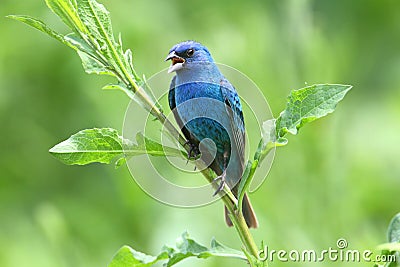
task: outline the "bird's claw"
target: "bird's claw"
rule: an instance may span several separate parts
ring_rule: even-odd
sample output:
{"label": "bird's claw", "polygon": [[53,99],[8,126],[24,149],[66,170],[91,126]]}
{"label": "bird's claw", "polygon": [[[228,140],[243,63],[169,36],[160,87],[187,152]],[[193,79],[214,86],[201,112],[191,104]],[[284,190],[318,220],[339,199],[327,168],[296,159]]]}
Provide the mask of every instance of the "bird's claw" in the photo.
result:
{"label": "bird's claw", "polygon": [[199,149],[197,145],[192,143],[189,140],[185,142],[185,145],[189,145],[189,150],[187,154],[187,160],[188,158],[187,162],[189,162],[190,159],[194,159],[197,158],[198,155],[200,155],[200,153]]}
{"label": "bird's claw", "polygon": [[221,181],[216,191],[214,192],[213,196],[215,196],[220,192],[222,191],[226,183],[225,180],[226,175],[225,170],[221,175],[217,177],[212,181],[213,183],[219,181],[217,180],[221,180]]}

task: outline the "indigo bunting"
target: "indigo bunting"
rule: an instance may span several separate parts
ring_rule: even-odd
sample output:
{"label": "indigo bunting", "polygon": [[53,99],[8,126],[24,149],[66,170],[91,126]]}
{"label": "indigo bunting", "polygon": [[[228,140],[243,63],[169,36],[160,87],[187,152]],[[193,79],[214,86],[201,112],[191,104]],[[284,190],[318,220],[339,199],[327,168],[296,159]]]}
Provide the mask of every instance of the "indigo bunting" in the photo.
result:
{"label": "indigo bunting", "polygon": [[[191,147],[188,157],[192,157],[192,151],[196,154],[201,150],[201,158],[218,176],[215,181],[220,180],[220,184],[216,194],[221,190],[226,183],[236,197],[237,195],[238,184],[243,174],[244,168],[245,129],[242,109],[239,97],[235,89],[226,78],[222,75],[206,47],[197,42],[191,41],[185,41],[174,46],[170,51],[166,59],[172,62],[168,72],[175,72],[176,74],[171,81],[168,98],[170,107],[181,130]],[[258,227],[258,221],[248,198],[246,194],[243,201],[243,213],[248,227]],[[228,211],[225,207],[225,218],[228,225],[232,227],[232,223],[228,215]],[[202,142],[207,139],[213,142]],[[205,149],[201,149],[202,144]]]}

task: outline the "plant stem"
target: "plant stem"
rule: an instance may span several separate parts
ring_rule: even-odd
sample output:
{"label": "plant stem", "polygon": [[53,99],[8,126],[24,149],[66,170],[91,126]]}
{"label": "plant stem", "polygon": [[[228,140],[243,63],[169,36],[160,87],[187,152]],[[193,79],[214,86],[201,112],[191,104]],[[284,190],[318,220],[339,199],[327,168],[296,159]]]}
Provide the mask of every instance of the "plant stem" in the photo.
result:
{"label": "plant stem", "polygon": [[[238,201],[226,184],[220,194],[221,198],[228,210],[235,228],[238,233],[242,243],[250,254],[256,258],[258,258],[258,249],[250,232],[242,213],[238,208]],[[136,84],[132,78],[127,77],[131,87],[135,89],[135,93],[140,92],[139,97],[145,102],[146,106],[151,107],[150,113],[158,119],[172,135],[176,137],[181,146],[185,148],[188,153],[189,149],[190,149],[186,142],[186,140],[155,104],[151,100],[146,94],[143,89]],[[212,183],[216,189],[218,184],[214,183],[215,173],[211,169],[207,168],[202,171],[202,173],[209,182]],[[124,91],[132,100],[133,98],[132,91]]]}
{"label": "plant stem", "polygon": [[[155,104],[142,87],[137,84],[134,78],[129,73],[115,49],[111,41],[107,39],[108,44],[111,49],[114,58],[118,66],[122,73],[118,73],[117,69],[115,71],[118,76],[126,78],[122,80],[127,86],[133,90],[125,89],[123,90],[133,101],[136,93],[136,97],[140,98],[146,109],[161,122],[168,131],[175,137],[182,147],[184,147],[188,153],[190,148],[185,139],[182,135]],[[220,193],[219,193],[230,214],[231,218],[236,230],[237,231],[242,242],[248,252],[257,259],[258,257],[258,249],[251,234],[240,209],[238,209],[238,201],[226,184]],[[218,186],[214,182],[215,174],[211,169],[207,168],[201,172],[209,182],[213,184],[214,188]]]}
{"label": "plant stem", "polygon": [[258,248],[254,241],[253,237],[250,232],[243,215],[239,210],[234,210],[231,219],[233,218],[233,223],[240,237],[242,242],[245,246],[247,251],[249,251],[253,257],[254,256],[257,260],[258,258]]}

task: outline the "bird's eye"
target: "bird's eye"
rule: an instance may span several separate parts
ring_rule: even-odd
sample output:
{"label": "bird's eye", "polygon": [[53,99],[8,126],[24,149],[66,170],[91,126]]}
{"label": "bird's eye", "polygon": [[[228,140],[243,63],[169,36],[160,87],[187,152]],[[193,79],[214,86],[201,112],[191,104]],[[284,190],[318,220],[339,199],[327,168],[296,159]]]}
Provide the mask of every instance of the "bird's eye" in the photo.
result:
{"label": "bird's eye", "polygon": [[191,57],[194,53],[194,49],[188,49],[186,52],[187,56]]}

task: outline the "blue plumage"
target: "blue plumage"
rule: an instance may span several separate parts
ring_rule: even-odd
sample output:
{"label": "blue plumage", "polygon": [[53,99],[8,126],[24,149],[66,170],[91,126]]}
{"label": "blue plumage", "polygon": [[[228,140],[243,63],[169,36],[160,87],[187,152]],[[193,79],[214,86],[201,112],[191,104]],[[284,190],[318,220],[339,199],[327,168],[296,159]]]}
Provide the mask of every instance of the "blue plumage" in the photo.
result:
{"label": "blue plumage", "polygon": [[[177,72],[170,85],[169,96],[169,105],[184,135],[193,147],[197,148],[202,140],[210,139],[216,146],[205,145],[209,152],[202,152],[202,161],[209,162],[211,167],[221,178],[221,186],[225,181],[235,195],[237,191],[237,186],[243,173],[244,165],[245,131],[241,103],[236,90],[220,72],[207,48],[199,43],[192,41],[187,41],[175,45],[171,50],[166,60],[171,60],[172,62],[169,72]],[[249,227],[257,227],[257,221],[247,196],[243,203],[243,212]],[[230,218],[226,216],[228,225],[231,225]]]}

